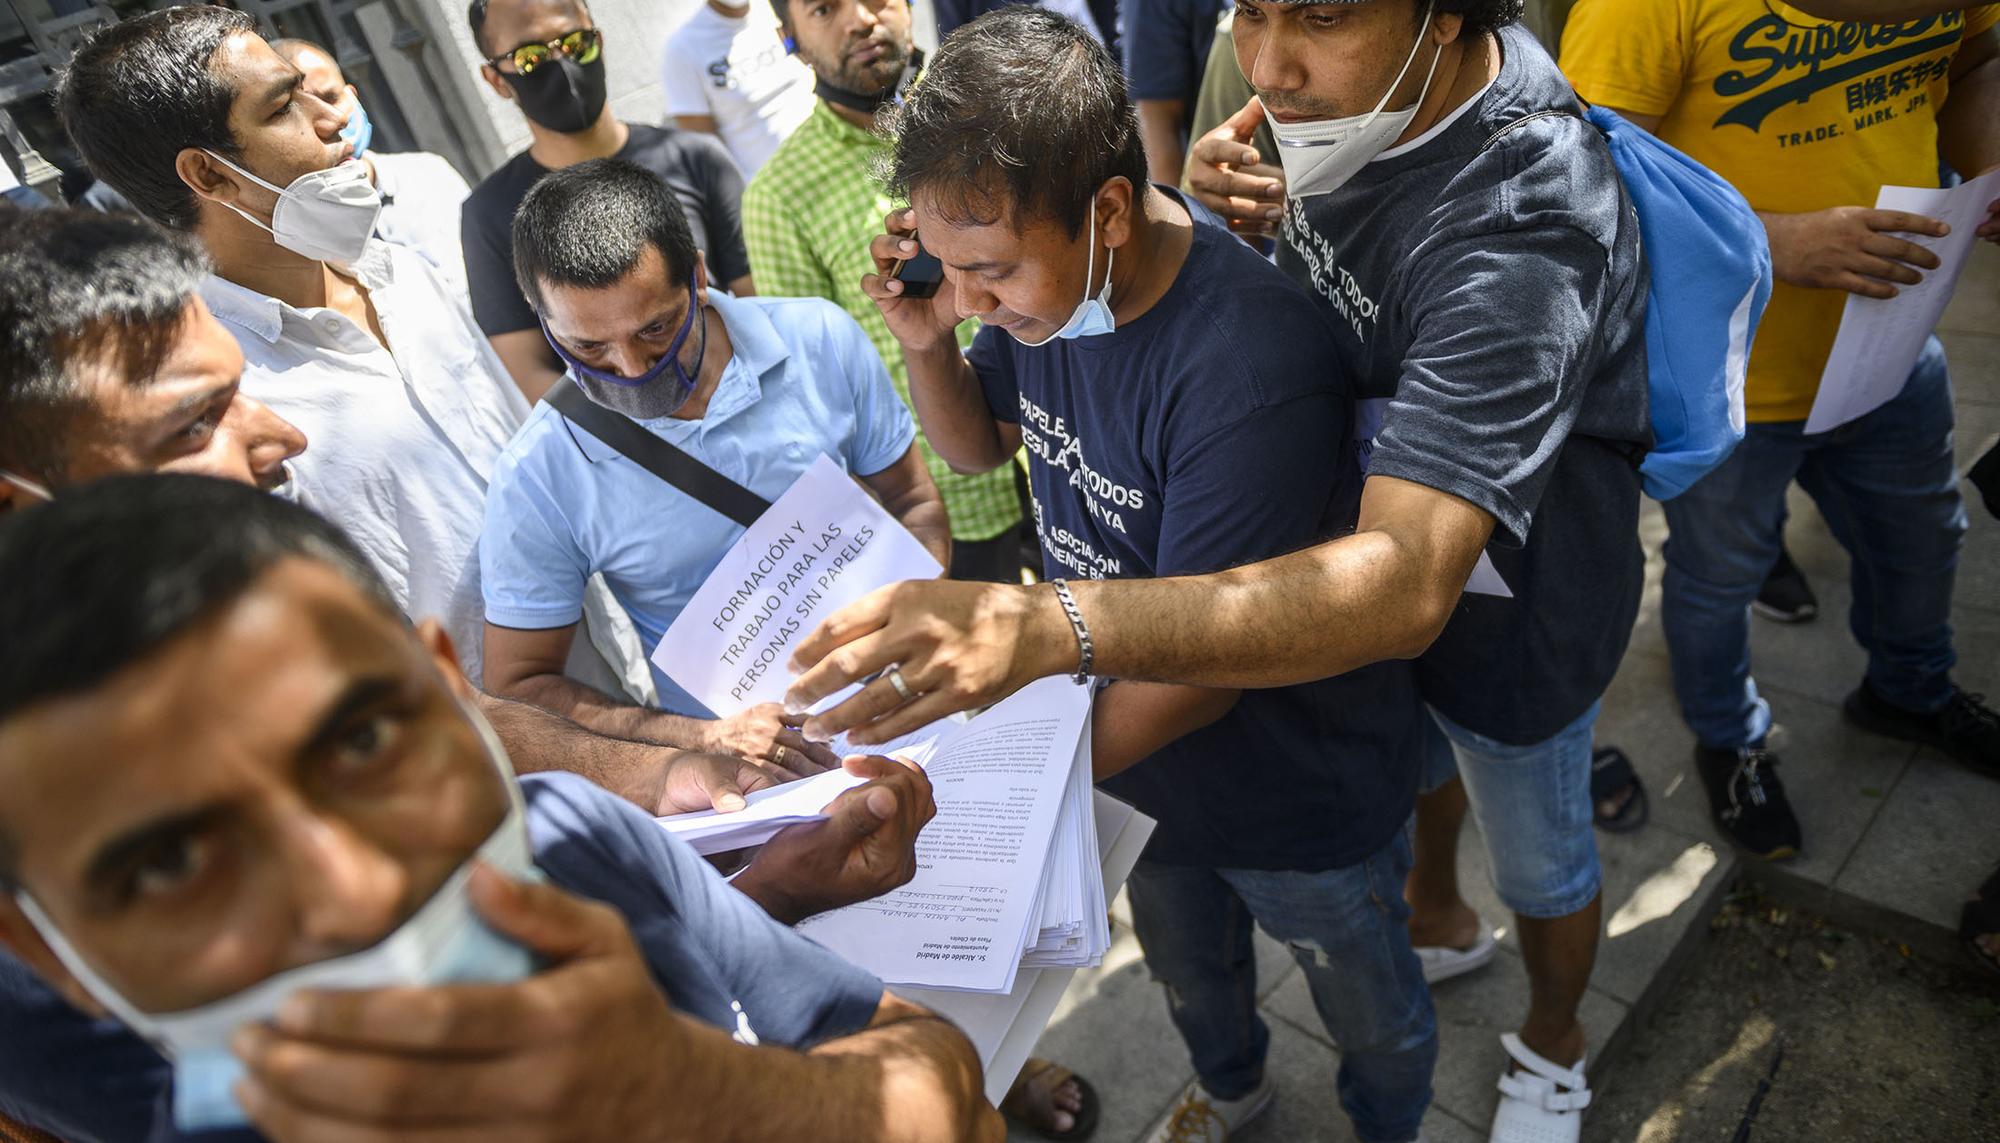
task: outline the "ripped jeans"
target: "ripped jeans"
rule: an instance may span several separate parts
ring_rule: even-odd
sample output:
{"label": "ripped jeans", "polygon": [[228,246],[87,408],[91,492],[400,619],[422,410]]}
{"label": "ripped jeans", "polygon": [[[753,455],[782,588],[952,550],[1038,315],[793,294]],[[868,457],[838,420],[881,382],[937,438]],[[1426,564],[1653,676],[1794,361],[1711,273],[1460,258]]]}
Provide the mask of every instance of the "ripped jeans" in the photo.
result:
{"label": "ripped jeans", "polygon": [[1152,975],[1166,987],[1171,1017],[1183,1037],[1203,1086],[1215,1099],[1238,1099],[1255,1089],[1263,1075],[1270,1033],[1258,1012],[1252,923],[1285,944],[1303,971],[1321,1022],[1340,1051],[1337,1094],[1362,1143],[1403,1143],[1416,1138],[1432,1095],[1431,1078],[1437,1055],[1437,1026],[1431,998],[1407,933],[1403,885],[1412,861],[1407,828],[1381,849],[1354,865],[1318,872],[1271,871],[1184,866],[1140,861],[1128,881],[1135,928]]}

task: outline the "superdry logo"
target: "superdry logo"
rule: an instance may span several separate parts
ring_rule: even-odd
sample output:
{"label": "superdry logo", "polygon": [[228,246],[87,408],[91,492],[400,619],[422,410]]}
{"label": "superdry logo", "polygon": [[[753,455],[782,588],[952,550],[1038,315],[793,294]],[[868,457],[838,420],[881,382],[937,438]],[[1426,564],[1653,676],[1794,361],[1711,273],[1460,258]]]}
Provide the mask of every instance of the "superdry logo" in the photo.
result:
{"label": "superdry logo", "polygon": [[[1900,62],[1942,50],[1953,51],[1963,34],[1964,14],[1957,11],[1898,24],[1874,25],[1857,23],[1793,25],[1774,12],[1749,23],[1732,40],[1728,49],[1732,59],[1748,66],[1720,74],[1713,85],[1717,95],[1727,98],[1744,97],[1716,120],[1715,127],[1736,123],[1758,132],[1767,117],[1787,104],[1806,104],[1815,94]],[[1867,52],[1851,59],[1841,59],[1857,51]]]}

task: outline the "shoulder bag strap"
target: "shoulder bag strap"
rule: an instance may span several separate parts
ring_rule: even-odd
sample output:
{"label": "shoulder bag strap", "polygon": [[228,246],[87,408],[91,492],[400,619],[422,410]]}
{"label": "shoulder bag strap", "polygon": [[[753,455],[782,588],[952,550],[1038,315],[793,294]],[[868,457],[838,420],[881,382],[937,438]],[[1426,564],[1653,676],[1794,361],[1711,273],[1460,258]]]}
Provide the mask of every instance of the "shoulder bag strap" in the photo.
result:
{"label": "shoulder bag strap", "polygon": [[592,402],[566,375],[543,398],[571,421],[663,481],[746,528],[772,506],[770,502],[671,443],[650,432],[626,416]]}

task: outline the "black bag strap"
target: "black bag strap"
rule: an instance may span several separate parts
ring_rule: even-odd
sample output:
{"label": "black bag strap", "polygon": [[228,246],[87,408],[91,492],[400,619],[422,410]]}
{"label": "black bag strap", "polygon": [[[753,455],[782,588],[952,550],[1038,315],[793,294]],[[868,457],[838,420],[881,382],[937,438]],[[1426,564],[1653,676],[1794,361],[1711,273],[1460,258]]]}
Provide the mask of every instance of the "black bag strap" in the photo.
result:
{"label": "black bag strap", "polygon": [[746,528],[772,506],[770,502],[676,446],[650,432],[626,416],[592,402],[567,375],[546,393],[544,399],[571,421],[663,481]]}

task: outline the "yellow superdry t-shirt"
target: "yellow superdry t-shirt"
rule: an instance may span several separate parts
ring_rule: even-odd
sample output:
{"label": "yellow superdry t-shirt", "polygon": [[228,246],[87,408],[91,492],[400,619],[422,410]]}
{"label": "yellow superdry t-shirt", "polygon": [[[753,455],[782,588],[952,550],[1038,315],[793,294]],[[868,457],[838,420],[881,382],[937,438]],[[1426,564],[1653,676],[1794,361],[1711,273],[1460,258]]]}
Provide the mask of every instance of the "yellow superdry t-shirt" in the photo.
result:
{"label": "yellow superdry t-shirt", "polygon": [[[2000,23],[2000,3],[1894,25],[1830,24],[1775,0],[1578,0],[1562,36],[1560,65],[1586,101],[1661,118],[1658,135],[1735,185],[1758,211],[1795,213],[1873,204],[1884,184],[1936,187],[1938,178],[1936,114],[1947,94],[1949,67],[1962,42]],[[1756,335],[1748,372],[1746,403],[1750,421],[1804,420],[1810,411],[1847,296],[1843,291],[1798,288],[1779,282]]]}

